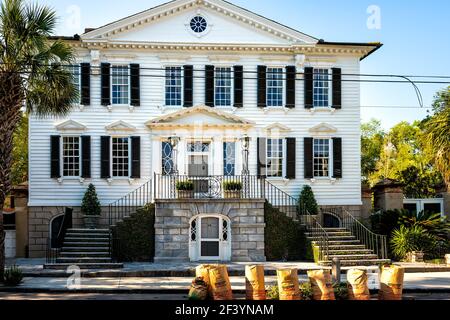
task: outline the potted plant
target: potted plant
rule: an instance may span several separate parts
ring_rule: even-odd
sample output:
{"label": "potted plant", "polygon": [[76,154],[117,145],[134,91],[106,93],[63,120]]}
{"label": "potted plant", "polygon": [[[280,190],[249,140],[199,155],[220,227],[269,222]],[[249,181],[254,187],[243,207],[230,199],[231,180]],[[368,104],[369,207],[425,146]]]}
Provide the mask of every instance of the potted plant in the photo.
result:
{"label": "potted plant", "polygon": [[83,216],[85,227],[90,229],[94,229],[98,227],[98,222],[101,215],[101,208],[95,188],[93,184],[90,184],[84,195],[82,202],[81,209]]}
{"label": "potted plant", "polygon": [[194,194],[194,184],[192,181],[188,180],[186,181],[178,181],[176,184],[176,188],[178,196],[178,198],[183,199],[189,199],[193,198]]}
{"label": "potted plant", "polygon": [[229,199],[236,199],[241,198],[241,192],[243,187],[241,182],[237,181],[225,181],[224,183],[223,181],[224,198]]}

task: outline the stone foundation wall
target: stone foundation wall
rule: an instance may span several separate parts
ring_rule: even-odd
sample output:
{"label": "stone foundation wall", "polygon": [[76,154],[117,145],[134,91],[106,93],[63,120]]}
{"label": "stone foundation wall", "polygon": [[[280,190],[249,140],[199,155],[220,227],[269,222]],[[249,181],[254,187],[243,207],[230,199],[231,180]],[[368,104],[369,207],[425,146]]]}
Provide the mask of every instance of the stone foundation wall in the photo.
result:
{"label": "stone foundation wall", "polygon": [[245,200],[209,199],[181,200],[157,200],[155,214],[155,262],[174,262],[178,261],[182,262],[189,261],[189,233],[190,227],[189,222],[192,217],[203,214],[219,214],[228,217],[231,222],[231,256],[232,261],[241,262],[250,262],[265,261],[264,244],[264,200]]}
{"label": "stone foundation wall", "polygon": [[[53,218],[63,213],[64,215],[65,207],[51,206],[41,206],[37,207],[28,207],[28,213],[29,217],[28,222],[28,235],[29,257],[32,258],[42,258],[46,256],[47,240],[50,236],[50,224]],[[83,220],[80,207],[73,207],[73,228],[83,228]],[[108,217],[108,207],[102,207],[102,214],[99,223],[99,228],[109,228]]]}

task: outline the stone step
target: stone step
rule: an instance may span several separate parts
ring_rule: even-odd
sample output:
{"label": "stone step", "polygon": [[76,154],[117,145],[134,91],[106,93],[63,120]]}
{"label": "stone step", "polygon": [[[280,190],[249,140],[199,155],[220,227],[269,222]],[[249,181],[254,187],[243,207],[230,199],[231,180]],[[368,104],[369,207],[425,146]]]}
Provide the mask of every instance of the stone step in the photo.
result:
{"label": "stone step", "polygon": [[[353,240],[357,239],[353,236],[328,236],[328,240],[331,241],[340,241]],[[315,239],[312,237],[308,237],[306,238],[312,241]]]}
{"label": "stone step", "polygon": [[95,258],[110,258],[110,253],[109,251],[95,252],[88,252],[84,251],[70,252],[63,251],[59,254],[61,258],[82,258],[86,257]]}
{"label": "stone step", "polygon": [[105,242],[106,241],[98,242],[92,242],[78,241],[74,240],[76,241],[65,241],[63,244],[63,248],[68,248],[68,247],[72,248],[89,247],[93,248],[104,247],[109,247],[109,241]]}
{"label": "stone step", "polygon": [[344,228],[324,228],[324,230],[328,232],[343,231],[348,231],[348,229]]}
{"label": "stone step", "polygon": [[110,231],[109,229],[87,229],[77,228],[73,228],[66,231],[69,233],[108,233],[109,235]]}
{"label": "stone step", "polygon": [[[349,231],[342,231],[340,232],[327,232],[327,235],[330,236],[350,236],[353,234]],[[308,236],[320,236],[323,234],[320,232],[316,232],[317,231],[313,232],[306,232],[305,235]]]}
{"label": "stone step", "polygon": [[339,247],[339,249],[331,249],[329,248],[328,252],[330,255],[339,254],[343,255],[358,254],[373,254],[373,251],[369,249],[343,249]]}
{"label": "stone step", "polygon": [[346,260],[369,260],[376,259],[379,257],[375,254],[353,254],[349,255],[339,254],[335,254],[331,255],[331,253],[328,257],[328,259],[333,260],[331,259],[337,258],[341,260],[341,261]]}
{"label": "stone step", "polygon": [[70,246],[68,247],[63,247],[61,248],[61,252],[75,252],[79,251],[84,252],[109,252],[109,246]]}
{"label": "stone step", "polygon": [[[342,260],[341,262],[341,266],[376,266],[380,264],[390,263],[391,261],[388,259],[369,259],[367,260]],[[317,263],[321,266],[331,266],[333,262],[329,261],[320,261]]]}
{"label": "stone step", "polygon": [[332,244],[328,246],[330,250],[341,250],[339,249],[346,250],[351,250],[366,249],[365,245],[357,244]]}
{"label": "stone step", "polygon": [[97,237],[93,238],[89,237],[67,237],[64,239],[64,243],[84,242],[89,242],[108,243],[109,245],[110,238],[108,237]]}
{"label": "stone step", "polygon": [[[114,263],[108,262],[110,263],[78,263],[77,266],[78,267],[85,270],[88,269],[119,269],[123,268],[123,264],[121,263]],[[62,270],[68,270],[66,269],[74,264],[71,263],[57,263],[53,264],[45,264],[43,269]]]}
{"label": "stone step", "polygon": [[64,257],[58,257],[56,261],[58,264],[61,263],[77,264],[82,263],[108,263],[112,262],[110,257],[102,258],[79,257],[70,257],[72,258]]}
{"label": "stone step", "polygon": [[109,233],[75,233],[70,232],[66,233],[66,238],[109,238]]}
{"label": "stone step", "polygon": [[[336,245],[340,245],[338,246],[345,245],[360,245],[360,241],[358,240],[329,240],[328,243],[329,246]],[[321,242],[322,241],[316,241],[316,242],[320,247]]]}

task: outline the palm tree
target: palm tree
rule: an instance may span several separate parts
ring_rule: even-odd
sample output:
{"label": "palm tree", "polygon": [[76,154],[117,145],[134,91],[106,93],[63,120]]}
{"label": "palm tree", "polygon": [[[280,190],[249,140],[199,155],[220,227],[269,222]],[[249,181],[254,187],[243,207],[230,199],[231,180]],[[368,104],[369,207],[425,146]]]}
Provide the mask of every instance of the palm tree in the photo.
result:
{"label": "palm tree", "polygon": [[[28,3],[23,0],[3,0],[0,6],[0,210],[4,205],[5,199],[11,189],[11,169],[13,149],[13,135],[23,112],[40,117],[67,115],[79,95],[73,83],[73,75],[62,65],[72,63],[74,56],[73,49],[62,42],[51,38],[57,21],[56,13],[47,7]],[[5,235],[2,216],[0,213],[0,282],[3,278],[5,261],[4,254],[4,245]]]}
{"label": "palm tree", "polygon": [[450,98],[450,85],[448,88],[438,93],[434,106],[435,114],[424,122],[424,141],[427,147],[434,156],[434,164],[439,171],[441,172],[448,187],[450,186]]}

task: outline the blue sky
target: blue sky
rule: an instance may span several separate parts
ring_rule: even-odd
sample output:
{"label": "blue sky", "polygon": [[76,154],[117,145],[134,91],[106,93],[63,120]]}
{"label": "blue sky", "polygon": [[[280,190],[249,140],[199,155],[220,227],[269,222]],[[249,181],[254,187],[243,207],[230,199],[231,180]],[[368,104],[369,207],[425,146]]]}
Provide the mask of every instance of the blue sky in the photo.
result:
{"label": "blue sky", "polygon": [[[351,41],[360,42],[379,41],[385,45],[380,50],[363,61],[361,67],[361,73],[420,75],[450,75],[450,33],[450,0],[340,0],[232,0],[231,2],[318,38],[330,41]],[[38,3],[49,5],[55,9],[61,18],[57,31],[58,35],[71,35],[82,32],[85,27],[97,27],[162,3],[167,1],[161,0],[77,0],[39,0]],[[413,88],[406,84],[390,84],[372,83],[362,85],[362,106],[419,106]],[[363,122],[373,117],[381,120],[383,127],[388,128],[401,121],[411,121],[423,119],[427,114],[426,109],[362,108]],[[423,84],[419,86],[424,98],[424,106],[430,106],[435,92],[447,85],[443,84]],[[367,21],[370,15],[366,9],[374,4],[380,9],[381,27],[377,29],[367,28]],[[78,21],[72,19],[78,9],[82,18]]]}

